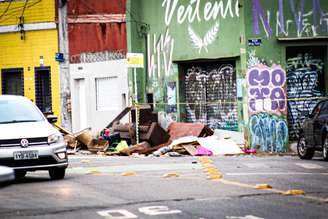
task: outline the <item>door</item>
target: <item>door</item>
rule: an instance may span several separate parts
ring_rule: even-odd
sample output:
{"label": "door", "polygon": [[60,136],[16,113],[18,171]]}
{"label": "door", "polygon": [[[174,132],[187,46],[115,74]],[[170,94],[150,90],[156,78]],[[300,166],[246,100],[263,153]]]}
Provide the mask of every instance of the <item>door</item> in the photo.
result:
{"label": "door", "polygon": [[79,119],[78,120],[77,130],[81,130],[82,129],[87,128],[87,116],[86,97],[86,86],[85,79],[83,78],[81,79],[75,79],[74,82],[75,86],[75,91],[77,103],[77,111],[79,112],[75,112],[78,116]]}
{"label": "door", "polygon": [[325,63],[324,61],[326,56],[325,53],[327,47],[323,46],[313,46],[309,47],[287,47],[286,51],[287,65],[286,74],[287,72],[287,85],[288,107],[288,122],[290,139],[293,140],[298,138],[298,133],[306,117],[313,109],[319,101],[324,95],[325,87]]}
{"label": "door", "polygon": [[51,78],[50,67],[38,67],[36,68],[35,69],[35,90],[36,104],[40,110],[44,113],[52,113],[52,97],[51,82]]}
{"label": "door", "polygon": [[231,62],[216,62],[196,63],[192,63],[185,66],[185,98],[187,102],[186,107],[186,118],[187,122],[199,122],[207,125],[213,129],[224,129],[237,131],[238,129],[237,103],[236,80],[235,64],[232,60]]}
{"label": "door", "polygon": [[13,69],[2,69],[1,75],[2,83],[2,94],[15,95],[25,96],[24,95],[24,85],[23,68],[17,68]]}

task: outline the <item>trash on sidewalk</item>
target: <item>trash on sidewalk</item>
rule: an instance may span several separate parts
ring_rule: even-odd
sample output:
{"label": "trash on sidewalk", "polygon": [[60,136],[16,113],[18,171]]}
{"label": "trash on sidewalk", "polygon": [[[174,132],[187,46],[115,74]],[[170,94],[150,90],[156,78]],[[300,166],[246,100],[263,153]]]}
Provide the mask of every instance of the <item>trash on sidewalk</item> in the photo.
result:
{"label": "trash on sidewalk", "polygon": [[213,152],[209,150],[208,150],[205,148],[201,146],[197,147],[195,154],[193,155],[195,156],[212,156],[213,154]]}
{"label": "trash on sidewalk", "polygon": [[184,123],[174,122],[169,125],[168,130],[170,137],[171,140],[174,140],[183,137],[190,136],[199,137],[203,137],[212,136],[214,133],[214,131],[208,127],[209,126],[199,123]]}
{"label": "trash on sidewalk", "polygon": [[[79,146],[85,146],[89,152],[109,156],[130,156],[141,157],[135,155],[152,156],[169,156],[173,157],[186,156],[203,156],[241,154],[244,153],[236,143],[231,139],[219,139],[218,135],[213,135],[214,131],[204,124],[198,123],[187,123],[173,122],[169,125],[167,130],[163,129],[158,122],[157,113],[153,113],[149,105],[125,108],[121,113],[102,130],[96,133],[92,133],[90,129],[84,129],[76,133],[71,133],[63,128],[61,132],[65,133],[65,137],[68,147],[76,149]],[[138,132],[140,143],[136,145],[136,120],[134,112],[138,108],[140,117],[139,119]],[[119,122],[127,113],[130,113],[131,122],[124,124]]]}
{"label": "trash on sidewalk", "polygon": [[229,139],[220,139],[216,136],[209,136],[211,137],[202,138],[198,138],[197,140],[201,146],[208,150],[213,152],[213,155],[229,155],[242,154],[244,153],[240,148],[233,140]]}
{"label": "trash on sidewalk", "polygon": [[257,153],[257,150],[255,149],[243,149],[242,151],[247,154],[253,154]]}

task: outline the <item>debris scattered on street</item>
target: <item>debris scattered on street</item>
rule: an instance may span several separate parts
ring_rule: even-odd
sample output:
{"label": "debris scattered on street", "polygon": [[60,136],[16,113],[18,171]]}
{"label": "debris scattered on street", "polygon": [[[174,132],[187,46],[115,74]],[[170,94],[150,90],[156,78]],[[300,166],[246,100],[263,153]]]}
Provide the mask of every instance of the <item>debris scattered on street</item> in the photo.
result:
{"label": "debris scattered on street", "polygon": [[[89,128],[84,129],[76,133],[72,133],[58,126],[57,127],[64,135],[68,148],[73,149],[68,153],[74,154],[80,150],[87,149],[89,153],[96,154],[100,156],[129,156],[140,157],[140,155],[147,156],[153,156],[157,157],[164,156],[176,157],[185,156],[204,156],[229,155],[252,154],[257,152],[254,150],[242,150],[240,146],[226,134],[220,136],[214,135],[214,131],[206,125],[199,123],[186,123],[172,122],[167,126],[167,130],[160,126],[158,122],[158,115],[152,111],[149,105],[134,107],[127,107],[112,121],[102,130],[93,134]],[[124,124],[119,122],[127,113],[130,113],[131,122]],[[135,110],[139,110],[139,114],[138,129],[136,127],[136,123]]]}

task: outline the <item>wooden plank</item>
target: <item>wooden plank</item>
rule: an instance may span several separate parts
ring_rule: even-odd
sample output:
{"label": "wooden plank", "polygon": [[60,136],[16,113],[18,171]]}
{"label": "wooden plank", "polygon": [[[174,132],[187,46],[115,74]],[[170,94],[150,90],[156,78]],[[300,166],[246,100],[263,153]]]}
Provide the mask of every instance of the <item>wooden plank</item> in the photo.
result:
{"label": "wooden plank", "polygon": [[185,144],[181,146],[183,146],[183,147],[190,155],[194,156],[195,155],[197,150],[195,145],[189,144]]}
{"label": "wooden plank", "polygon": [[58,125],[54,124],[55,127],[64,134],[67,135],[73,135],[70,131]]}
{"label": "wooden plank", "polygon": [[107,128],[111,128],[114,123],[114,122],[119,121],[131,110],[131,107],[126,107],[122,112],[109,123],[106,127]]}

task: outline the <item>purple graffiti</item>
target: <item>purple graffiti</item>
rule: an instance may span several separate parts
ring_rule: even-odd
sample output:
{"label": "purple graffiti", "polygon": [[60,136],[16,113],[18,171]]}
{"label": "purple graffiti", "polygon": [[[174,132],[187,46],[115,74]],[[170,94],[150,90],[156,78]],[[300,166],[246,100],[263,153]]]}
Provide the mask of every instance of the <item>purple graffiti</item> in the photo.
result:
{"label": "purple graffiti", "polygon": [[285,114],[286,106],[287,106],[286,97],[285,87],[286,81],[286,76],[285,71],[280,68],[274,68],[270,69],[268,68],[262,69],[254,67],[248,71],[247,75],[248,89],[248,100],[249,110],[254,113],[261,112],[277,112],[278,114],[283,113]]}
{"label": "purple graffiti", "polygon": [[252,0],[252,5],[253,23],[253,33],[257,35],[261,34],[260,33],[259,24],[260,19],[258,18],[261,18],[264,24],[264,26],[266,30],[271,37],[272,33],[272,30],[269,23],[268,19],[264,10],[261,5],[260,0]]}
{"label": "purple graffiti", "polygon": [[[308,7],[305,10],[305,0],[275,0],[279,13],[277,13],[270,8],[263,8],[261,2],[263,3],[264,0],[252,0],[252,22],[253,34],[257,35],[261,35],[261,30],[260,25],[262,25],[267,37],[273,36],[273,31],[272,27],[276,27],[276,34],[282,34],[289,35],[288,30],[291,28],[288,28],[288,21],[286,24],[285,16],[284,12],[288,11],[287,7],[289,8],[289,12],[293,18],[293,22],[295,26],[296,32],[299,37],[310,32],[315,36],[317,35],[319,30],[325,33],[328,33],[328,20],[326,12],[322,8],[319,0],[312,0],[312,8]],[[276,18],[267,15],[268,11],[271,14],[277,14]],[[312,15],[312,19],[308,17]]]}
{"label": "purple graffiti", "polygon": [[282,70],[281,72],[281,69],[274,69],[272,72],[272,79],[271,79],[274,86],[281,86],[285,83],[286,79],[285,74]]}
{"label": "purple graffiti", "polygon": [[279,0],[279,14],[280,28],[279,27],[280,33],[284,33],[285,31],[284,17],[284,13],[283,0]]}
{"label": "purple graffiti", "polygon": [[250,72],[249,83],[252,86],[257,86],[259,83],[259,81],[261,85],[266,86],[270,83],[270,75],[269,71],[265,70],[261,71],[261,72],[256,69],[255,69]]}
{"label": "purple graffiti", "polygon": [[[321,8],[320,1],[321,0],[313,0],[313,23],[315,27],[317,27],[319,23],[320,25],[320,20],[323,18],[325,18],[325,14]],[[326,20],[326,25],[323,25],[323,30],[324,32],[328,32],[328,26],[327,28],[328,24]]]}
{"label": "purple graffiti", "polygon": [[296,10],[295,5],[295,4],[294,0],[289,0],[289,2],[292,14],[293,14],[297,29],[298,32],[302,30],[303,28],[302,22],[304,13],[304,2],[306,1],[302,0],[301,0],[300,9],[301,10]]}

